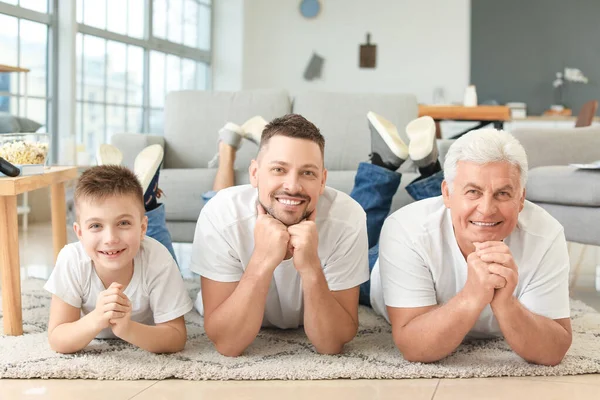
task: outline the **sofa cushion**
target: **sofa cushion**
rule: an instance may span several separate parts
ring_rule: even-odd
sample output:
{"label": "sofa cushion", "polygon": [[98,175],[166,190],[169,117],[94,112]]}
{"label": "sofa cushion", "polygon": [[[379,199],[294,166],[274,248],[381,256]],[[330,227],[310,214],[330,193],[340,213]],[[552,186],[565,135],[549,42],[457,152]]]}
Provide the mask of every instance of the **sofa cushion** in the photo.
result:
{"label": "sofa cushion", "polygon": [[410,94],[360,94],[338,93],[308,92],[294,97],[293,112],[302,115],[315,124],[321,131],[326,140],[325,151],[325,165],[330,170],[356,170],[359,162],[366,160],[370,151],[370,136],[366,114],[370,111],[378,113],[396,125],[402,138],[408,143],[404,128],[410,121],[418,116],[418,107],[416,97]]}
{"label": "sofa cushion", "polygon": [[592,170],[583,170],[568,166],[548,166],[535,168],[529,171],[526,196],[528,200],[536,202],[577,206],[581,206],[600,207],[600,171]]}
{"label": "sofa cushion", "polygon": [[30,119],[23,117],[19,117],[6,112],[0,112],[0,133],[29,133],[36,132],[42,125]]}
{"label": "sofa cushion", "polygon": [[[218,132],[228,121],[240,125],[253,116],[260,115],[268,121],[272,119],[286,114],[291,111],[290,100],[287,92],[283,90],[255,90],[253,91],[227,92],[193,91],[181,91],[169,93],[166,97],[164,135],[166,140],[164,168],[206,168],[208,161],[212,159],[217,149]],[[256,146],[246,140],[237,157],[236,166],[247,166],[256,153]]]}
{"label": "sofa cushion", "polygon": [[600,246],[600,228],[597,221],[600,221],[600,208],[596,207],[592,207],[570,206],[558,204],[551,204],[539,202],[537,204],[547,211],[563,225],[566,239],[568,241],[585,244]]}
{"label": "sofa cushion", "polygon": [[543,166],[560,165],[567,165],[571,163],[586,163],[595,161],[599,159],[600,137],[600,126],[596,125],[579,128],[565,128],[561,129],[551,128],[544,129],[524,128],[511,131],[514,137],[518,139],[525,149],[527,154],[528,159],[529,169]]}
{"label": "sofa cushion", "polygon": [[[212,189],[217,169],[199,168],[190,169],[192,168],[177,169],[167,168],[161,170],[159,181],[159,186],[165,195],[159,201],[165,203],[166,219],[170,221],[183,221],[196,222],[204,203],[203,194]],[[248,171],[244,170],[235,171],[235,180],[236,184],[249,184]]]}

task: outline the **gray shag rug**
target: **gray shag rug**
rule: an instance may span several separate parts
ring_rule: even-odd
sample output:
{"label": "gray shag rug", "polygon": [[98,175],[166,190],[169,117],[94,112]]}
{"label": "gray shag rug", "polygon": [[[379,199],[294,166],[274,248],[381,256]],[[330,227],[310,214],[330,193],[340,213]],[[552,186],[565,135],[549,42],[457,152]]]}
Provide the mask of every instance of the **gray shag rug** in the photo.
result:
{"label": "gray shag rug", "polygon": [[[430,364],[412,363],[405,361],[394,345],[389,324],[366,307],[360,307],[360,327],[357,337],[345,347],[343,354],[334,356],[318,355],[314,350],[302,330],[262,330],[255,341],[241,357],[229,358],[218,354],[204,333],[202,318],[194,310],[186,315],[188,342],[183,352],[169,355],[155,355],[118,340],[95,340],[84,350],[74,355],[64,355],[53,352],[47,342],[47,325],[50,297],[42,288],[44,280],[29,279],[22,282],[24,331],[23,337],[0,336],[0,378],[77,378],[111,380],[163,379],[174,378],[193,380],[301,380],[346,378],[355,379],[428,378],[460,378],[506,376],[549,376],[600,373],[600,314],[582,302],[572,300],[573,344],[562,363],[554,368],[529,364],[515,354],[503,340],[479,341],[461,345],[452,355],[439,362]],[[197,284],[189,283],[190,295],[195,296]]]}

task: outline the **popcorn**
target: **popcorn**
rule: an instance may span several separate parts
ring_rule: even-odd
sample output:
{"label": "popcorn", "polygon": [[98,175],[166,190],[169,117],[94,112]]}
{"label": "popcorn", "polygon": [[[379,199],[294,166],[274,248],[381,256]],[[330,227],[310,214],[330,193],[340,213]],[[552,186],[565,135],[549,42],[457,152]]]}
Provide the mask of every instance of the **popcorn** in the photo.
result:
{"label": "popcorn", "polygon": [[0,143],[0,156],[13,164],[19,165],[30,164],[45,164],[46,156],[48,152],[48,143],[27,140],[25,141],[16,141]]}

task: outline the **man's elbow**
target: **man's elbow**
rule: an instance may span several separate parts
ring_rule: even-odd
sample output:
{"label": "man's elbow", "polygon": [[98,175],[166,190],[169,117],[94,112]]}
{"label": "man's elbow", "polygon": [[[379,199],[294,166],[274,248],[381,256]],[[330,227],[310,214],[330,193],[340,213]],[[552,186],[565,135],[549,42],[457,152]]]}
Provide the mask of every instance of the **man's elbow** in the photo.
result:
{"label": "man's elbow", "polygon": [[237,357],[241,355],[243,353],[245,349],[239,348],[240,347],[229,345],[231,344],[213,342],[217,351],[218,352],[222,355],[228,357]]}
{"label": "man's elbow", "polygon": [[317,353],[324,355],[336,355],[341,353],[343,349],[343,344],[335,343],[330,343],[328,344],[313,344]]}
{"label": "man's elbow", "polygon": [[394,339],[395,344],[401,353],[403,357],[406,361],[413,362],[429,363],[438,361],[445,357],[435,357],[431,354],[427,354],[423,349],[419,348],[400,340]]}
{"label": "man's elbow", "polygon": [[554,354],[547,353],[543,356],[538,359],[526,359],[526,361],[536,364],[541,365],[554,367],[560,364],[564,358],[570,346],[570,342],[569,345],[564,347],[561,349],[554,352]]}

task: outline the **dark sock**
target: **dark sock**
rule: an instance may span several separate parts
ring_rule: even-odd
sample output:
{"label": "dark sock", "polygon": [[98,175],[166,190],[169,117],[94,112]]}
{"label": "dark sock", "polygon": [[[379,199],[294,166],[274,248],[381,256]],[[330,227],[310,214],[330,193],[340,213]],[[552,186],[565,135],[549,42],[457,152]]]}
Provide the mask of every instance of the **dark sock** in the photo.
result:
{"label": "dark sock", "polygon": [[145,193],[144,194],[144,203],[146,211],[151,211],[158,207],[157,197],[158,187],[158,181],[159,177],[160,167],[156,172]]}
{"label": "dark sock", "polygon": [[370,158],[372,164],[380,166],[393,171],[397,170],[405,160],[400,158],[393,153],[371,122],[369,120],[369,126],[371,137],[371,153]]}
{"label": "dark sock", "polygon": [[420,178],[423,179],[428,177],[442,170],[439,160],[436,160],[435,163],[430,164],[424,167],[419,167],[418,169],[420,173]]}
{"label": "dark sock", "polygon": [[371,153],[370,156],[370,160],[373,165],[375,165],[388,169],[392,171],[396,171],[399,167],[400,165],[396,163],[390,162],[385,162],[382,158],[378,153]]}

